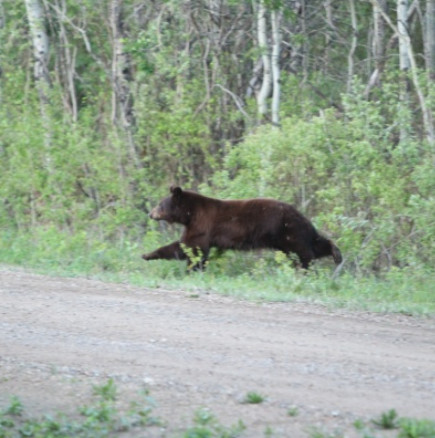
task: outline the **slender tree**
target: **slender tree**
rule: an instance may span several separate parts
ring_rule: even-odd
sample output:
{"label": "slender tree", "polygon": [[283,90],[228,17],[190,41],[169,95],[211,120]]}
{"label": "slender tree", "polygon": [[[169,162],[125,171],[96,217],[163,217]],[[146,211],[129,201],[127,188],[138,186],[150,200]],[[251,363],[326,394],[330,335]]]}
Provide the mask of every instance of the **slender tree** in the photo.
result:
{"label": "slender tree", "polygon": [[400,70],[404,72],[408,71],[410,67],[410,62],[408,50],[408,41],[409,37],[408,30],[408,0],[398,0],[397,5],[397,27],[399,38],[399,60]]}
{"label": "slender tree", "polygon": [[270,49],[267,37],[267,22],[266,18],[267,10],[264,0],[260,0],[258,4],[257,17],[257,26],[258,44],[261,51],[261,55],[263,67],[263,75],[261,87],[257,95],[257,99],[258,111],[261,119],[267,118],[267,99],[271,93],[272,83],[272,70],[270,54]]}
{"label": "slender tree", "polygon": [[272,52],[271,63],[273,83],[272,108],[272,123],[279,126],[280,92],[280,50],[281,38],[280,31],[281,11],[278,9],[273,9],[271,13],[272,41]]}
{"label": "slender tree", "polygon": [[[408,71],[410,67],[410,62],[408,50],[409,37],[408,30],[408,0],[398,0],[397,5],[397,27],[399,39],[399,66],[401,74],[401,79],[402,85],[400,89],[400,105],[403,107],[407,107],[409,103],[409,90]],[[407,130],[403,123],[400,127],[400,142],[404,141],[407,137]]]}
{"label": "slender tree", "polygon": [[112,0],[110,10],[110,20],[113,40],[112,65],[112,122],[116,125],[120,126],[126,136],[130,157],[138,168],[140,164],[134,138],[135,119],[134,115],[133,96],[130,87],[133,77],[130,55],[125,51],[124,42],[126,38],[125,21],[123,7],[123,0]]}
{"label": "slender tree", "polygon": [[357,19],[354,0],[349,0],[349,5],[351,21],[352,30],[351,45],[348,55],[348,69],[347,88],[347,92],[351,91],[354,73],[354,57],[358,42],[358,38],[357,31],[358,33],[357,24]]}
{"label": "slender tree", "polygon": [[425,56],[426,68],[428,72],[429,76],[432,81],[435,81],[435,0],[426,0],[426,15],[425,50]]}
{"label": "slender tree", "polygon": [[[0,31],[1,33],[5,25],[5,18],[3,4],[3,0],[0,0]],[[0,62],[0,106],[2,103],[2,66]]]}
{"label": "slender tree", "polygon": [[386,13],[387,0],[380,0],[371,6],[373,6],[373,32],[372,53],[374,68],[369,80],[366,90],[366,96],[368,96],[372,88],[380,85],[382,72],[383,72],[385,63],[385,23],[381,12]]}
{"label": "slender tree", "polygon": [[34,77],[37,84],[38,91],[42,102],[47,104],[48,100],[48,90],[50,82],[48,66],[49,52],[49,41],[45,25],[45,19],[43,6],[40,0],[25,0],[26,9],[33,46],[34,60]]}
{"label": "slender tree", "polygon": [[28,21],[33,45],[34,63],[34,78],[39,97],[42,122],[44,130],[45,160],[45,164],[49,172],[52,173],[51,156],[50,150],[52,135],[52,129],[47,107],[49,103],[49,91],[51,87],[51,83],[48,66],[49,56],[49,39],[47,33],[45,21],[45,14],[43,6],[40,0],[25,0]]}
{"label": "slender tree", "polygon": [[[416,91],[423,118],[423,124],[427,140],[431,145],[435,145],[435,132],[433,119],[431,111],[427,104],[425,96],[422,89],[418,75],[418,70],[409,34],[408,34],[406,26],[402,27],[402,33],[394,24],[390,18],[385,12],[381,11],[383,17],[393,31],[398,34],[399,38],[405,46],[407,51],[407,62],[403,58],[403,66],[406,67],[408,61],[411,72],[412,81]],[[404,18],[402,9],[398,15],[398,22],[400,16],[400,21],[404,24],[403,18]],[[378,3],[379,0],[370,0],[373,4]],[[404,9],[404,5],[403,2],[400,6]],[[398,0],[402,2],[407,0]]]}

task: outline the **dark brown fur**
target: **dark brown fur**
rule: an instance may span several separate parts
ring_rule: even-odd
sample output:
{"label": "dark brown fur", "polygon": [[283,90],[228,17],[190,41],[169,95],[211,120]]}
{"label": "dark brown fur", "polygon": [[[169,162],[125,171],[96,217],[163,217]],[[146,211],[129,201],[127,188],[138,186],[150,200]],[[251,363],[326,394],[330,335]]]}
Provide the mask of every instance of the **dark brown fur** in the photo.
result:
{"label": "dark brown fur", "polygon": [[144,260],[168,259],[190,260],[181,247],[190,247],[195,255],[200,251],[201,261],[193,267],[200,270],[207,260],[211,247],[221,250],[232,249],[237,250],[270,249],[280,250],[287,254],[294,253],[299,257],[302,267],[307,268],[312,260],[331,255],[337,265],[342,262],[342,257],[338,248],[329,240],[319,234],[309,220],[300,213],[291,205],[272,199],[222,200],[206,197],[194,192],[183,190],[179,187],[170,187],[171,195],[163,200],[149,213],[152,219],[182,224],[185,228],[180,240],[142,256]]}

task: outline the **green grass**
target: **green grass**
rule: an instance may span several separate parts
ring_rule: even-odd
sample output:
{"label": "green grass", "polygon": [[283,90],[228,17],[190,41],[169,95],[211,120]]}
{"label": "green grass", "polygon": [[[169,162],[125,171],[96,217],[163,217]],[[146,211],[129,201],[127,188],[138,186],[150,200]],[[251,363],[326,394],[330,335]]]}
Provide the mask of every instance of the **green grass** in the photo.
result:
{"label": "green grass", "polygon": [[213,292],[246,300],[278,302],[311,302],[324,304],[328,306],[379,312],[393,312],[414,315],[435,315],[435,298],[434,293],[435,271],[416,267],[399,270],[393,269],[381,276],[364,275],[348,271],[345,266],[338,278],[333,278],[334,266],[330,260],[318,261],[312,270],[307,273],[294,269],[281,253],[266,252],[228,252],[219,258],[212,257],[205,272],[186,273],[186,263],[174,261],[157,261],[145,262],[140,257],[142,253],[160,245],[161,235],[149,233],[142,244],[120,239],[114,243],[103,238],[98,239],[89,232],[78,232],[73,235],[50,228],[39,228],[30,233],[0,232],[0,263],[33,269],[38,272],[62,276],[80,276],[116,282],[127,282],[136,286],[189,291],[193,297],[205,292]]}

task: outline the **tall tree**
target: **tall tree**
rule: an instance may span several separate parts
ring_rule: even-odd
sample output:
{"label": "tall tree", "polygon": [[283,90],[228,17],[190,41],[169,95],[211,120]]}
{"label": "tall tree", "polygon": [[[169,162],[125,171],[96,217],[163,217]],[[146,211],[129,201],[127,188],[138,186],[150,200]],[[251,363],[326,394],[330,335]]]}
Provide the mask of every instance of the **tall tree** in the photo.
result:
{"label": "tall tree", "polygon": [[[380,10],[383,18],[390,27],[399,37],[399,45],[400,68],[404,73],[409,68],[411,74],[412,82],[415,88],[419,103],[422,115],[424,131],[429,144],[435,145],[435,132],[434,123],[431,110],[427,103],[426,98],[423,92],[418,74],[418,69],[409,33],[408,34],[407,23],[408,16],[407,9],[407,0],[398,0],[397,21],[397,27],[392,21],[385,11]],[[379,7],[379,0],[369,0],[373,5],[377,4]],[[407,86],[402,86],[402,92],[407,90]]]}
{"label": "tall tree", "polygon": [[380,0],[373,5],[373,31],[372,54],[374,67],[366,89],[366,96],[368,96],[372,88],[380,85],[381,77],[385,63],[385,22],[381,12],[386,13],[387,0]]}
{"label": "tall tree", "polygon": [[399,60],[400,70],[404,72],[408,71],[410,67],[410,61],[409,57],[407,40],[409,39],[408,28],[408,0],[398,0],[397,5],[397,27],[399,38]]}
{"label": "tall tree", "polygon": [[[1,33],[5,25],[5,18],[3,4],[3,0],[0,0],[0,31]],[[0,61],[0,106],[2,103],[2,66]]]}
{"label": "tall tree", "polygon": [[[399,66],[401,74],[400,103],[401,107],[407,107],[409,104],[409,88],[408,71],[410,67],[410,60],[408,50],[408,42],[409,38],[408,29],[408,0],[398,0],[397,5],[397,27],[399,39]],[[402,124],[400,126],[400,141],[403,142],[407,137],[407,127]]]}
{"label": "tall tree", "polygon": [[257,95],[257,103],[259,115],[262,120],[266,118],[268,113],[267,100],[271,92],[272,86],[272,70],[270,54],[270,49],[267,36],[267,21],[266,17],[267,13],[267,9],[264,0],[260,0],[258,4],[257,17],[257,25],[258,45],[260,49],[263,68],[263,74],[261,87]]}
{"label": "tall tree", "polygon": [[48,90],[50,83],[48,64],[49,56],[49,40],[45,25],[45,16],[43,6],[40,0],[25,0],[27,14],[33,46],[34,62],[34,76],[37,86],[40,98],[43,103],[48,103]]}
{"label": "tall tree", "polygon": [[41,115],[44,132],[45,154],[45,164],[50,173],[52,169],[50,149],[52,136],[52,129],[47,107],[49,103],[49,91],[51,84],[48,65],[49,57],[49,39],[47,33],[45,21],[45,12],[42,4],[40,0],[25,0],[28,21],[33,45],[34,63],[34,77],[37,91],[39,95]]}
{"label": "tall tree", "polygon": [[129,155],[134,164],[140,168],[140,162],[134,139],[135,119],[134,114],[133,95],[130,88],[133,77],[130,54],[125,50],[124,43],[127,37],[124,13],[124,4],[123,0],[112,0],[110,7],[110,20],[113,40],[112,67],[112,122],[116,125],[120,126],[126,137],[129,150]]}
{"label": "tall tree", "polygon": [[348,55],[348,70],[347,87],[347,91],[350,92],[352,85],[353,78],[354,74],[354,57],[358,42],[358,36],[357,19],[354,0],[349,0],[349,5],[351,21],[352,32],[351,45]]}
{"label": "tall tree", "polygon": [[279,9],[273,9],[271,13],[272,41],[272,50],[271,63],[273,83],[272,108],[272,123],[279,126],[280,92],[280,52],[281,36],[280,32],[281,12]]}
{"label": "tall tree", "polygon": [[[261,56],[263,71],[261,87],[257,95],[257,102],[258,112],[262,121],[269,118],[269,114],[267,100],[272,94],[271,115],[272,124],[279,125],[280,90],[280,65],[281,43],[281,34],[280,30],[281,20],[281,15],[280,4],[272,4],[270,12],[270,26],[267,25],[268,8],[266,4],[265,0],[260,0],[258,4],[257,15],[257,27],[258,45],[261,52]],[[268,26],[271,30],[271,37],[268,36]]]}
{"label": "tall tree", "polygon": [[435,0],[426,0],[426,17],[425,48],[425,54],[426,68],[432,81],[435,81]]}

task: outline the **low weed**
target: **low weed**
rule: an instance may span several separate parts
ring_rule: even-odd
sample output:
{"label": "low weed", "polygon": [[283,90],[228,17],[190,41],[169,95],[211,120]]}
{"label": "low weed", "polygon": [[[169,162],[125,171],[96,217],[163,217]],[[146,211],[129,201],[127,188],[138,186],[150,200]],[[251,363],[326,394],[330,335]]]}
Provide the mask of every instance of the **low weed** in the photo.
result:
{"label": "low weed", "polygon": [[102,385],[96,385],[93,387],[93,391],[94,395],[100,396],[102,400],[107,401],[113,401],[116,399],[117,393],[117,388],[112,378],[109,378],[106,384]]}
{"label": "low weed", "polygon": [[435,438],[435,421],[424,419],[421,420],[408,418],[402,418],[399,422],[400,430],[398,438]]}
{"label": "low weed", "polygon": [[265,401],[265,397],[262,395],[256,392],[252,392],[254,391],[247,393],[243,401],[244,403],[249,404],[260,404],[264,402]]}
{"label": "low weed", "polygon": [[287,415],[291,417],[296,417],[299,413],[299,411],[297,407],[295,406],[291,406],[287,411]]}
{"label": "low weed", "polygon": [[[16,397],[11,398],[9,406],[0,411],[0,438],[111,438],[125,436],[158,436],[145,431],[152,426],[160,426],[162,435],[174,438],[235,438],[252,436],[241,419],[229,426],[224,426],[208,408],[201,408],[194,412],[192,426],[174,435],[168,435],[165,429],[171,425],[153,416],[154,401],[147,392],[142,393],[138,399],[130,402],[128,410],[114,402],[119,393],[113,380],[109,379],[106,383],[93,387],[95,400],[90,404],[79,408],[76,415],[68,415],[61,413],[34,418],[28,416],[20,400]],[[382,438],[369,425],[386,430],[394,431],[395,435],[387,435],[396,438],[435,438],[435,420],[400,417],[392,408],[367,424],[361,418],[353,423],[359,438]],[[316,425],[306,430],[306,438],[342,438],[347,435],[338,430],[331,432]],[[254,391],[247,394],[248,403],[261,403],[265,398]],[[264,431],[264,437],[276,436],[272,425],[267,425]],[[294,416],[298,414],[297,409],[291,407],[287,415]]]}
{"label": "low weed", "polygon": [[159,424],[159,420],[152,416],[152,405],[149,398],[144,397],[140,400],[132,402],[129,410],[125,412],[115,404],[116,386],[111,378],[106,384],[94,387],[94,394],[98,398],[91,404],[78,408],[78,415],[68,416],[62,412],[55,415],[45,415],[40,418],[31,418],[25,415],[24,408],[20,400],[16,396],[12,398],[9,407],[0,412],[0,438],[17,438],[21,437],[38,438],[106,438],[118,436],[122,433],[138,428]]}
{"label": "low weed", "polygon": [[385,412],[381,413],[380,417],[372,420],[372,423],[380,428],[385,429],[397,429],[399,425],[398,420],[398,415],[396,411],[397,410],[391,409],[390,410]]}
{"label": "low weed", "polygon": [[241,420],[229,427],[223,426],[209,410],[203,408],[196,411],[194,417],[194,426],[193,426],[185,431],[182,436],[184,438],[236,438],[240,436],[246,428],[246,427]]}
{"label": "low weed", "polygon": [[316,427],[309,429],[309,437],[312,438],[343,438],[343,434],[340,432],[327,432],[317,427]]}

